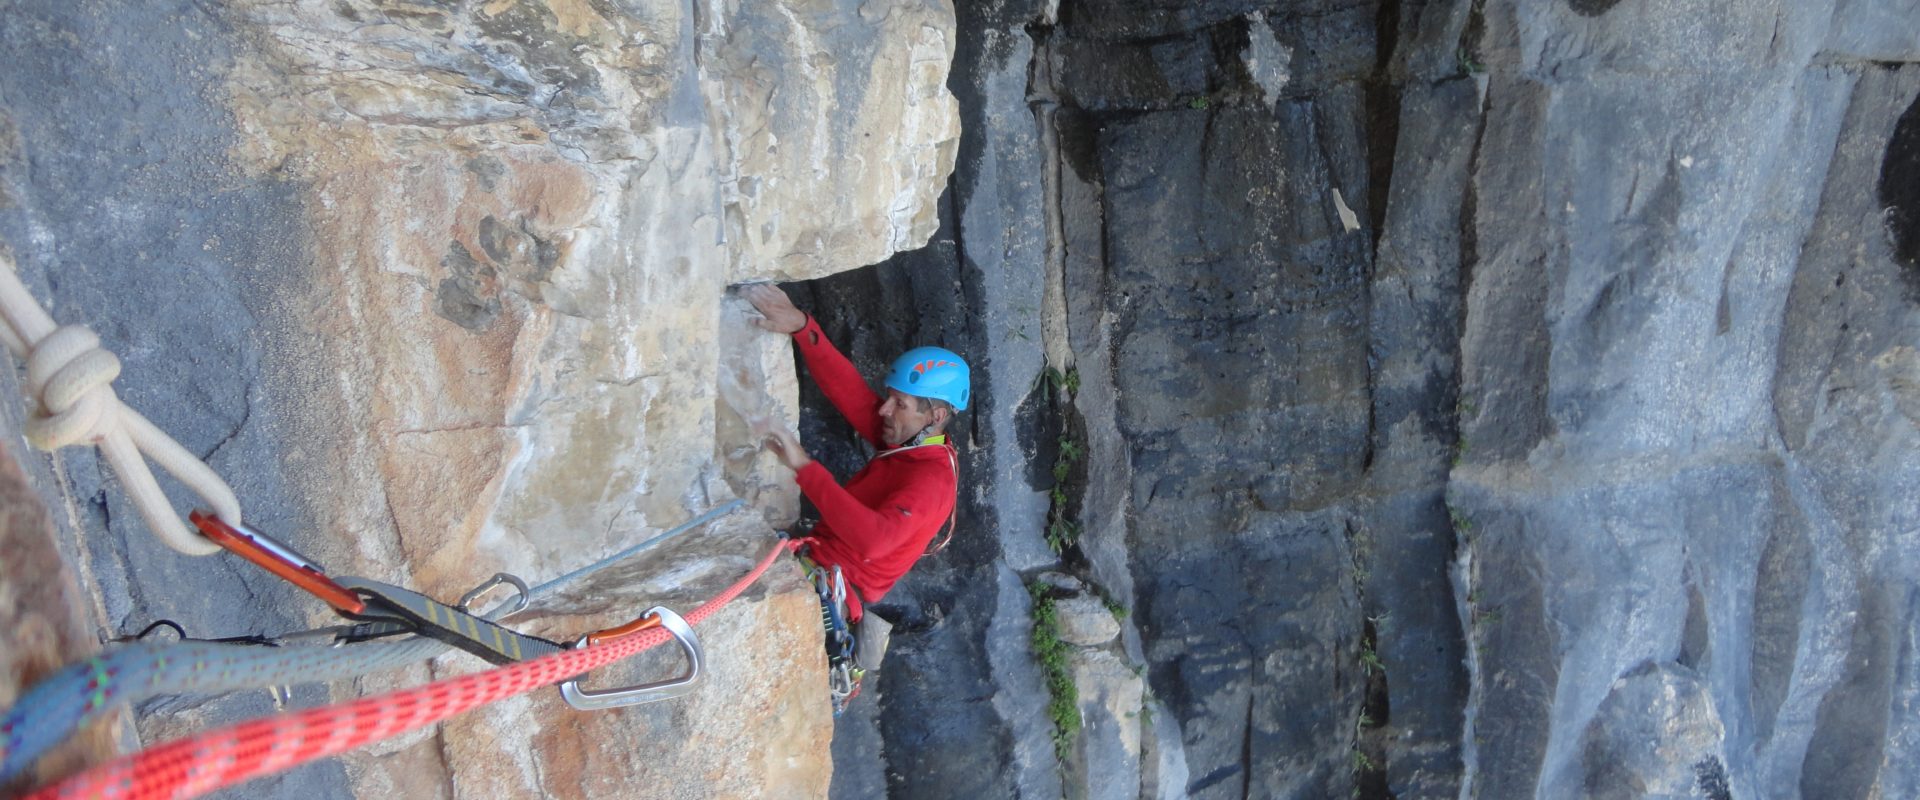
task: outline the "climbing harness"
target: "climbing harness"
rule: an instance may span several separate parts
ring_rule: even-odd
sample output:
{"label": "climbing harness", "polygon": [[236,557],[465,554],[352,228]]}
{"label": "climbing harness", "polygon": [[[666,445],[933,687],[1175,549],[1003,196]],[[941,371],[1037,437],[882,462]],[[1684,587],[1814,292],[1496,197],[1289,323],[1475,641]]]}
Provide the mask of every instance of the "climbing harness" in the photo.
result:
{"label": "climbing harness", "polygon": [[858,639],[854,624],[848,620],[847,588],[841,568],[837,565],[827,568],[814,561],[800,548],[797,555],[820,604],[825,649],[828,661],[829,694],[835,718],[841,716],[852,698],[859,693],[865,672],[857,662]]}
{"label": "climbing harness", "polygon": [[[189,797],[341,753],[433,724],[468,710],[587,673],[668,641],[673,635],[665,624],[605,643],[562,652],[404,690],[242,723],[158,746],[109,763],[30,795],[30,800],[62,798],[170,798]],[[748,575],[684,617],[689,626],[703,622],[757,581],[787,548],[784,542],[771,550]]]}
{"label": "climbing harness", "polygon": [[173,510],[146,463],[149,458],[206,501],[220,518],[237,525],[242,519],[239,501],[230,487],[217,473],[137,412],[121,402],[110,385],[122,368],[116,356],[100,347],[99,337],[84,326],[58,326],[20,281],[11,255],[0,251],[0,322],[0,338],[16,358],[27,363],[26,390],[38,405],[26,423],[26,438],[36,447],[48,451],[75,444],[96,443],[147,525],[167,546],[187,555],[208,555],[219,551],[221,547],[189,531]]}

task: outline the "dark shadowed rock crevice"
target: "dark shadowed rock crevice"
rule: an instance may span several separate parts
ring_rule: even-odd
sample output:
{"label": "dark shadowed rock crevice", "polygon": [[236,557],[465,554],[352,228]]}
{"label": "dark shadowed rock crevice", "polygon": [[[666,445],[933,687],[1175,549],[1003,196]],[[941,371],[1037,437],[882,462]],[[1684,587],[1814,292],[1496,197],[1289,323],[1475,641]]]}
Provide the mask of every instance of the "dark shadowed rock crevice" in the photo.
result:
{"label": "dark shadowed rock crevice", "polygon": [[[1026,387],[1041,364],[1077,368],[1076,425],[1096,451],[1078,501],[1088,526],[1066,567],[1110,590],[1131,609],[1123,638],[1148,682],[1138,766],[1141,796],[1600,797],[1632,785],[1711,797],[1789,797],[1812,785],[1897,794],[1916,783],[1896,754],[1916,724],[1906,606],[1912,575],[1870,565],[1911,548],[1909,478],[1920,363],[1912,353],[1914,72],[1915,22],[1894,3],[1680,3],[1654,8],[1615,2],[1105,2],[963,12],[962,51],[983,54],[953,78],[967,118],[950,229],[991,320],[1047,305],[998,271],[1060,269],[1065,353],[1024,326],[989,322],[970,341]],[[981,481],[1010,573],[1033,570],[1027,539],[1047,515],[1009,498],[1041,488],[1050,428],[1003,422],[1017,447],[983,455]],[[1008,734],[1007,766],[1034,775],[1028,724],[1002,706],[988,729]],[[1008,236],[966,242],[1010,217],[1048,221],[1043,249]],[[1003,399],[1020,419],[1047,411],[1022,393]],[[1026,52],[1024,93],[1008,93],[1007,70]],[[932,713],[883,701],[880,718]],[[1067,794],[1092,786],[1064,764]],[[1051,784],[1020,786],[1021,796],[1055,796]],[[1053,157],[1059,171],[1017,172]]]}
{"label": "dark shadowed rock crevice", "polygon": [[1886,207],[1887,229],[1895,255],[1908,269],[1910,275],[1920,273],[1920,99],[1916,101],[1901,117],[1888,144],[1878,183],[1879,202]]}

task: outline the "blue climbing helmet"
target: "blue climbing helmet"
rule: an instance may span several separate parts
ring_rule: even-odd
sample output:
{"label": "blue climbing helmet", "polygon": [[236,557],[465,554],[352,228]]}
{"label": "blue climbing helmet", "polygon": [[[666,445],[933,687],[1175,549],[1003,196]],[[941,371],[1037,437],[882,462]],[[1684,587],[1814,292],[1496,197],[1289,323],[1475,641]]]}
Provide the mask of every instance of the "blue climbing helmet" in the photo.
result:
{"label": "blue climbing helmet", "polygon": [[948,349],[928,346],[911,349],[895,360],[884,382],[885,386],[912,396],[941,400],[949,404],[957,411],[965,411],[970,398],[970,369],[964,359]]}

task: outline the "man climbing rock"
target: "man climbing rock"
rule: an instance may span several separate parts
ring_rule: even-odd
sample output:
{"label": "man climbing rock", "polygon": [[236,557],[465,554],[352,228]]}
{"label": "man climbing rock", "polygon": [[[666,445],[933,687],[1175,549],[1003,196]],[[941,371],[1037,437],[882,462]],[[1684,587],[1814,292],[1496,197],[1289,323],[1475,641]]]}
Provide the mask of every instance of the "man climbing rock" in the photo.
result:
{"label": "man climbing rock", "polygon": [[957,412],[965,410],[969,400],[969,367],[959,355],[938,347],[916,347],[897,358],[884,381],[886,396],[876,395],[849,360],[834,347],[811,316],[799,310],[782,290],[768,283],[745,286],[740,293],[765,317],[755,323],[768,331],[792,335],[811,375],[835,407],[878,453],[843,486],[804,450],[796,436],[783,430],[768,438],[767,445],[795,474],[801,489],[822,517],[803,541],[803,554],[828,571],[838,566],[851,588],[846,599],[850,621],[859,622],[864,605],[878,601],[926,553],[932,540],[950,522],[957,496],[957,456],[944,431]]}

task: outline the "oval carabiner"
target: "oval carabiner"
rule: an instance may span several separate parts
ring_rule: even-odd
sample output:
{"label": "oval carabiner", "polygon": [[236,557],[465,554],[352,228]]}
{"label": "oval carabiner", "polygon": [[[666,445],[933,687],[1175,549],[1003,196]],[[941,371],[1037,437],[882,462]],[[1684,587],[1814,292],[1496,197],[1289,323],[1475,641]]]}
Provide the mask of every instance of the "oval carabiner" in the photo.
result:
{"label": "oval carabiner", "polygon": [[[689,664],[687,671],[679,677],[664,681],[596,692],[583,689],[579,686],[580,676],[563,682],[560,687],[563,699],[576,710],[590,711],[629,706],[670,699],[691,693],[703,669],[703,654],[697,635],[681,616],[664,607],[653,607],[642,618],[651,618],[673,635],[687,656]],[[586,648],[593,636],[582,636],[574,645],[574,649]]]}
{"label": "oval carabiner", "polygon": [[[490,610],[484,617],[497,621],[506,619],[518,614],[528,607],[530,600],[530,591],[525,581],[510,573],[500,572],[463,595],[458,602],[458,608],[472,614],[471,604],[498,586],[510,585],[518,592],[513,598]],[[509,603],[513,604],[511,610],[500,613]]]}

